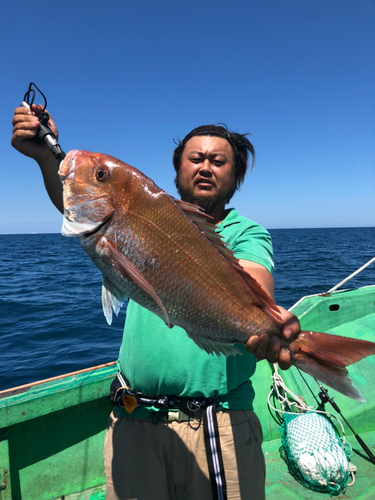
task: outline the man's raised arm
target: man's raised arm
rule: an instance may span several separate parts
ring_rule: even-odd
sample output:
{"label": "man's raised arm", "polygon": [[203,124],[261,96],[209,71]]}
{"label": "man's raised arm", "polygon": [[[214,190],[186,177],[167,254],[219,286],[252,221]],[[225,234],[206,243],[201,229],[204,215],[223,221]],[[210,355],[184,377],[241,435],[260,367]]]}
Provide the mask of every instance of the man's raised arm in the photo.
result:
{"label": "man's raised arm", "polygon": [[[32,139],[35,137],[40,126],[37,116],[44,108],[40,105],[33,105],[31,110],[24,107],[19,107],[15,109],[12,122],[13,126],[13,132],[11,142],[12,146],[26,156],[33,158],[38,164],[41,170],[47,192],[52,202],[61,213],[63,213],[62,186],[58,175],[59,163],[50,152],[48,148],[45,144],[39,144]],[[59,133],[51,117],[48,124],[57,138]]]}

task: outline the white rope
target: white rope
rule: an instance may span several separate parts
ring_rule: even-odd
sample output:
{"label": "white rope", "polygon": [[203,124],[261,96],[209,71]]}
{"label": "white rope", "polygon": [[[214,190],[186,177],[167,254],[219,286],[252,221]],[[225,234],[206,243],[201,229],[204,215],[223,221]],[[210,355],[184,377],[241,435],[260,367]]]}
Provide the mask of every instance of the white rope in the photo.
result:
{"label": "white rope", "polygon": [[348,488],[350,486],[353,486],[355,483],[355,472],[357,471],[357,467],[353,464],[350,461],[349,466],[349,473],[352,479],[352,482],[347,484]]}
{"label": "white rope", "polygon": [[[287,388],[282,378],[278,372],[278,365],[274,363],[274,373],[272,376],[273,381],[273,385],[267,399],[268,404],[274,411],[282,413],[293,413],[295,412],[289,411],[294,408],[301,411],[295,413],[295,414],[299,414],[301,412],[305,412],[310,411],[310,407],[309,407],[299,398]],[[276,392],[276,397],[282,409],[282,411],[272,406],[270,401],[271,397]],[[294,401],[291,401],[287,396],[287,395],[291,396]],[[284,408],[289,407],[290,410],[288,411]],[[283,396],[282,391],[284,394]]]}
{"label": "white rope", "polygon": [[[299,415],[306,412],[312,412],[326,415],[331,418],[334,418],[340,425],[342,432],[342,436],[341,440],[346,442],[345,439],[345,432],[344,427],[340,420],[334,415],[328,412],[317,410],[312,406],[309,406],[290,390],[286,386],[282,378],[278,372],[278,365],[274,363],[274,368],[275,372],[272,376],[273,381],[273,385],[267,399],[267,402],[270,408],[276,412],[284,414],[286,413],[290,414]],[[276,397],[282,409],[281,410],[273,406],[270,401],[271,397],[276,392]],[[294,400],[293,402],[287,397],[287,393]],[[289,406],[289,410],[284,409]],[[294,409],[298,411],[290,411]],[[284,392],[284,395],[280,392]]]}
{"label": "white rope", "polygon": [[327,292],[325,293],[330,293],[334,291],[340,287],[368,266],[375,261],[375,257],[373,257],[373,258],[361,267],[356,271],[349,276],[341,282],[332,288]]}

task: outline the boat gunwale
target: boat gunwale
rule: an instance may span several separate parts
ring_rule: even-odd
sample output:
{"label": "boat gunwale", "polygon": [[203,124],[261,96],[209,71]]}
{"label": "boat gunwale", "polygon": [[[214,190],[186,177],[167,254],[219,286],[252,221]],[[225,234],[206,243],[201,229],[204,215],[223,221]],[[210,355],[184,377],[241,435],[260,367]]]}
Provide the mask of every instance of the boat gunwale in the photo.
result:
{"label": "boat gunwale", "polygon": [[111,362],[95,366],[64,374],[49,378],[18,386],[0,391],[0,400],[6,398],[24,393],[35,387],[46,383],[55,382],[69,377],[83,374],[98,370],[115,365],[117,361]]}

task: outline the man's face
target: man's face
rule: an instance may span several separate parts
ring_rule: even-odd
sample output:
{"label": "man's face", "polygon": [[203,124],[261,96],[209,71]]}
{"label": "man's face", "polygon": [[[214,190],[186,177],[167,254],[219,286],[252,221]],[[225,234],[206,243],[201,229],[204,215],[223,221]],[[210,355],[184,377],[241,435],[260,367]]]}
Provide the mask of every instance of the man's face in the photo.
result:
{"label": "man's face", "polygon": [[182,200],[195,204],[203,208],[209,213],[221,207],[224,208],[227,201],[229,193],[233,192],[235,185],[234,168],[234,159],[231,145],[226,139],[215,136],[193,136],[186,144],[182,156],[180,169],[177,178],[177,188]]}

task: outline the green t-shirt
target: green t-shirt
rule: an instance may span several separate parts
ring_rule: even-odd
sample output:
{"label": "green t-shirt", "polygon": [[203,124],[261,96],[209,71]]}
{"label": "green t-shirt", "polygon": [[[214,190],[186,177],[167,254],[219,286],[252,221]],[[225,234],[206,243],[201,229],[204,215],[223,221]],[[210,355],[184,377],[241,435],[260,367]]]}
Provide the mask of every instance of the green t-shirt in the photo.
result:
{"label": "green t-shirt", "polygon": [[[125,377],[133,391],[159,396],[172,395],[183,397],[215,397],[217,405],[227,409],[252,409],[254,393],[250,378],[255,373],[256,359],[252,354],[248,353],[243,345],[237,345],[244,354],[230,357],[210,355],[203,351],[190,339],[182,328],[175,326],[171,329],[166,326],[163,320],[136,303],[130,300],[127,309],[123,339],[117,364],[118,368]],[[225,219],[216,227],[216,232],[220,234],[233,251],[237,258],[253,261],[262,265],[271,272],[273,271],[273,253],[270,235],[263,227],[254,222],[239,215],[236,210],[231,209]],[[141,406],[134,410],[130,417],[148,418],[151,411],[157,411],[156,408]],[[129,416],[124,409],[115,409],[124,416]]]}

